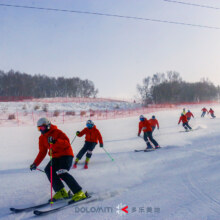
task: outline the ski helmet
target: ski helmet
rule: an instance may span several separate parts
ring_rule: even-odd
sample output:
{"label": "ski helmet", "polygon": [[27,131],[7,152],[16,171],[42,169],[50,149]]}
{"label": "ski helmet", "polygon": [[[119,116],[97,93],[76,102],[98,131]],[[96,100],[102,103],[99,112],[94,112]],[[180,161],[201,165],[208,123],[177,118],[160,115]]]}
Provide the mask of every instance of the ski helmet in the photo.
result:
{"label": "ski helmet", "polygon": [[139,119],[141,120],[139,121],[144,121],[145,117],[142,115],[140,115]]}
{"label": "ski helmet", "polygon": [[153,115],[152,118],[153,119],[157,118]]}
{"label": "ski helmet", "polygon": [[42,134],[47,133],[45,132],[49,131],[51,124],[51,122],[46,118],[40,118],[37,123],[37,126],[39,130]]}
{"label": "ski helmet", "polygon": [[187,111],[190,112],[190,110]]}
{"label": "ski helmet", "polygon": [[86,124],[86,125],[89,129],[93,127],[94,126],[94,122],[92,120],[88,120]]}

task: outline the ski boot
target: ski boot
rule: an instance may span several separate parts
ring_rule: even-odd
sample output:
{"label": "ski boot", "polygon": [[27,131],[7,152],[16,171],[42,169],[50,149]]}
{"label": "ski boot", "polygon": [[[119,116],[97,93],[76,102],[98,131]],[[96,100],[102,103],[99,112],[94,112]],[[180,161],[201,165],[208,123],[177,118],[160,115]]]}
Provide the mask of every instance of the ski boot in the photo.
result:
{"label": "ski boot", "polygon": [[85,162],[84,169],[88,169],[88,164],[89,163]]}
{"label": "ski boot", "polygon": [[81,189],[80,191],[74,194],[71,199],[71,202],[76,202],[84,199],[88,197],[86,195]]}
{"label": "ski boot", "polygon": [[73,166],[74,170],[75,168],[76,170],[77,166],[79,159],[77,157]]}
{"label": "ski boot", "polygon": [[146,150],[150,150],[153,149],[153,148],[149,141],[145,143],[147,144]]}
{"label": "ski boot", "polygon": [[77,163],[75,162],[73,166],[74,169],[78,168],[77,167]]}
{"label": "ski boot", "polygon": [[88,157],[86,157],[84,168],[84,169],[88,169],[88,165],[90,158]]}
{"label": "ski boot", "polygon": [[[68,193],[65,189],[66,188],[62,188],[62,189],[55,193],[54,197],[53,195],[53,200],[54,202],[58,200],[64,199],[68,199],[69,198],[69,194]],[[51,201],[51,200],[52,199],[48,200]]]}
{"label": "ski boot", "polygon": [[154,147],[156,148],[154,149],[158,149],[161,148],[159,145]]}

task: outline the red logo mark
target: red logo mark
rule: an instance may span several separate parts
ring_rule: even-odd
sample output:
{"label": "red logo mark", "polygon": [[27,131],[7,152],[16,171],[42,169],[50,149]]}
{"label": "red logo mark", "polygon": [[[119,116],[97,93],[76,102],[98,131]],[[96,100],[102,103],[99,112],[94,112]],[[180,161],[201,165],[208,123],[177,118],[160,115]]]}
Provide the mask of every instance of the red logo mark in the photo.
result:
{"label": "red logo mark", "polygon": [[121,209],[121,210],[125,212],[125,213],[129,213],[128,212],[127,208],[128,210],[128,206],[126,206]]}

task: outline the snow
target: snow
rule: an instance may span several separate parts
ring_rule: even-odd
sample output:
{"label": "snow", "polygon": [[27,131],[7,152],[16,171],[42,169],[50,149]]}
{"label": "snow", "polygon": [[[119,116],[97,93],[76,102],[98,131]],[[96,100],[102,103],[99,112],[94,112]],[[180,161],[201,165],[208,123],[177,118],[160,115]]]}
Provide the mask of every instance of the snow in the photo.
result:
{"label": "snow", "polygon": [[[70,171],[84,189],[94,193],[93,197],[100,196],[104,200],[79,206],[87,209],[87,213],[78,210],[73,207],[39,218],[43,219],[72,219],[76,220],[119,219],[161,219],[166,220],[171,219],[214,220],[220,218],[220,193],[219,189],[220,175],[219,169],[220,165],[220,118],[220,105],[212,106],[218,118],[212,119],[208,116],[200,118],[202,108],[196,107],[192,109],[196,119],[191,119],[190,123],[195,130],[191,132],[183,132],[183,127],[177,124],[182,109],[163,111],[154,113],[160,124],[160,130],[155,130],[154,136],[162,148],[151,152],[134,152],[134,149],[142,149],[146,147],[142,138],[137,137],[139,116],[120,119],[94,121],[103,136],[104,146],[114,159],[113,162],[98,145],[95,150],[87,171],[83,169],[84,158],[77,168]],[[20,127],[0,127],[1,144],[0,149],[0,219],[33,219],[33,212],[25,212],[17,214],[10,213],[9,207],[23,207],[44,202],[50,197],[50,185],[45,175],[38,171],[30,171],[29,167],[38,153],[38,140],[39,134],[35,126],[24,126]],[[85,122],[58,125],[68,136],[72,141],[76,131],[85,128]],[[72,145],[75,155],[84,144],[84,137],[76,139]],[[128,205],[128,214],[121,216],[116,213],[117,207],[121,202],[123,206]],[[98,209],[100,207],[113,207],[113,212],[97,213],[91,212],[94,208]],[[38,168],[43,169],[49,160],[48,155]],[[145,116],[149,118],[150,114]]]}
{"label": "snow", "polygon": [[128,109],[133,109],[139,107],[141,107],[141,104],[130,102],[125,101],[109,100],[102,101],[102,102],[98,99],[94,99],[93,101],[77,102],[73,100],[69,99],[65,100],[65,98],[62,98],[58,99],[35,99],[26,101],[18,102],[0,102],[0,112],[14,113],[17,112],[29,113],[33,111],[38,112],[43,112],[43,108],[47,107],[48,112],[53,112],[57,110],[62,111],[75,111],[77,114],[81,111],[97,110],[101,110]]}

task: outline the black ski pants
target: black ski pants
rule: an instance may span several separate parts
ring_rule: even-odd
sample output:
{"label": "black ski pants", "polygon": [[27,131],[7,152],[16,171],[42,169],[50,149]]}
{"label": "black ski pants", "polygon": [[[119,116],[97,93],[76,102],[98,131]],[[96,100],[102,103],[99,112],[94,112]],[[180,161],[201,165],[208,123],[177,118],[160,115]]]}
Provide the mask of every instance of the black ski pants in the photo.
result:
{"label": "black ski pants", "polygon": [[216,117],[213,113],[211,114],[212,118],[215,118]]}
{"label": "black ski pants", "polygon": [[204,117],[206,113],[207,112],[202,112],[201,118],[202,117]]}
{"label": "black ski pants", "polygon": [[[68,173],[72,165],[73,157],[74,156],[61,156],[63,157],[56,158],[52,158],[52,185],[55,192],[56,192],[60,190],[64,187],[64,185],[62,181],[63,180],[74,194],[78,192],[82,189],[81,187],[74,178],[73,176]],[[50,182],[50,171],[51,163],[49,162],[45,168],[45,172]]]}
{"label": "black ski pants", "polygon": [[186,123],[184,123],[182,124],[185,129],[187,130],[188,128],[191,129],[192,129],[189,125],[187,121]]}
{"label": "black ski pants", "polygon": [[92,152],[94,149],[97,143],[93,142],[88,142],[86,141],[84,145],[77,155],[76,157],[80,160],[81,160],[81,159],[86,152],[86,157],[89,158],[91,158],[92,154]]}
{"label": "black ski pants", "polygon": [[149,132],[144,132],[144,139],[147,143],[148,141],[148,139],[153,143],[155,147],[159,146],[159,145],[155,139],[154,139],[152,135],[152,131],[147,131]]}

